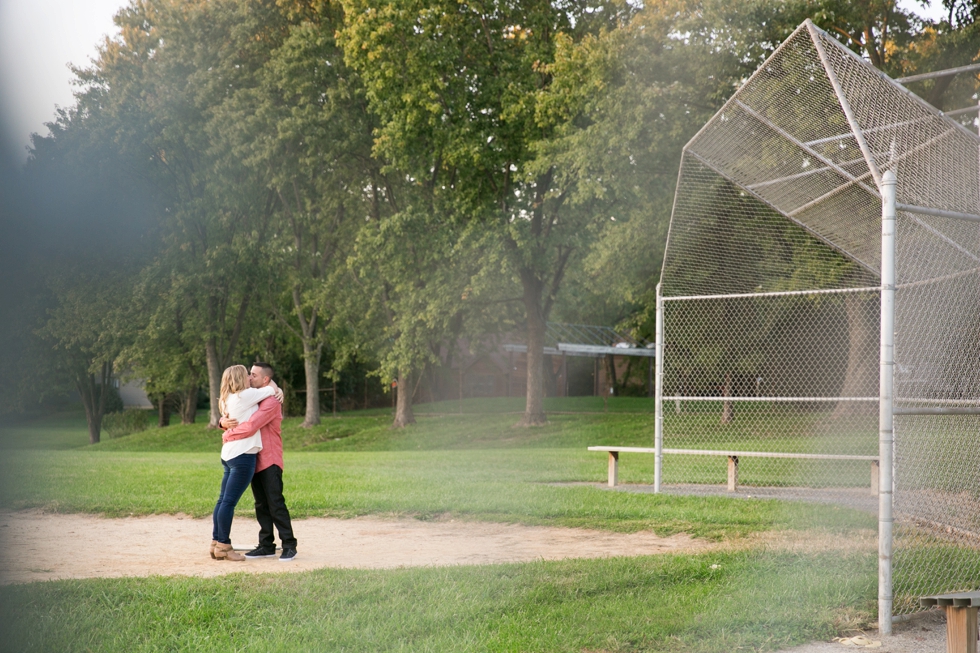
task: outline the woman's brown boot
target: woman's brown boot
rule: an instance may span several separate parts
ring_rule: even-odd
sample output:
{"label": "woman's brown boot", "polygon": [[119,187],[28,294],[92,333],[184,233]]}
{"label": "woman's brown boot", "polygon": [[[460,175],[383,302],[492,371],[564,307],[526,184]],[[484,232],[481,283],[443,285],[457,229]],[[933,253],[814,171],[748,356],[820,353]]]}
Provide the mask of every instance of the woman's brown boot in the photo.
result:
{"label": "woman's brown boot", "polygon": [[216,540],[212,540],[209,550],[210,555],[212,559],[216,559],[215,552],[215,546],[220,543]]}
{"label": "woman's brown boot", "polygon": [[233,550],[232,544],[227,544],[216,542],[213,551],[213,557],[218,560],[241,561],[245,560],[245,556]]}

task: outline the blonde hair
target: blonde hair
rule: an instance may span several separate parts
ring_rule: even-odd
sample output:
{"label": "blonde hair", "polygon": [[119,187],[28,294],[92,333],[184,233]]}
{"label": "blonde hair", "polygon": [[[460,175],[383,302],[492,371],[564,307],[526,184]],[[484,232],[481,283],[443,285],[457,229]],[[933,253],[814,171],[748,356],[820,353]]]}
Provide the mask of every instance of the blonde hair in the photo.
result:
{"label": "blonde hair", "polygon": [[220,412],[224,413],[228,396],[242,391],[250,387],[248,370],[242,365],[233,365],[225,370],[222,375],[220,390],[219,408]]}

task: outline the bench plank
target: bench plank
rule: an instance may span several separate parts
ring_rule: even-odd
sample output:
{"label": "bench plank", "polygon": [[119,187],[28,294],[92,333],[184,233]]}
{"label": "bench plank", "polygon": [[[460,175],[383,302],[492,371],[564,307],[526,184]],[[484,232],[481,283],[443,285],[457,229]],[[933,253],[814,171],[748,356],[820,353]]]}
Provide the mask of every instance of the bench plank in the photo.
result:
{"label": "bench plank", "polygon": [[[663,448],[663,454],[707,455],[746,457],[790,458],[835,460],[859,460],[876,461],[879,457],[875,455],[816,454],[808,453],[778,452],[762,452],[727,450],[678,449],[670,448]],[[596,451],[638,453],[656,453],[656,448],[605,446],[589,446],[588,451]]]}
{"label": "bench plank", "polygon": [[[703,455],[726,456],[728,460],[728,492],[736,492],[738,485],[738,463],[740,457],[755,457],[824,460],[863,460],[872,462],[871,477],[871,492],[876,495],[879,490],[879,456],[835,454],[816,454],[806,453],[741,451],[663,448],[662,454]],[[616,487],[618,480],[618,463],[619,453],[657,453],[657,448],[617,446],[589,446],[588,451],[600,451],[609,453],[608,470],[608,487]]]}

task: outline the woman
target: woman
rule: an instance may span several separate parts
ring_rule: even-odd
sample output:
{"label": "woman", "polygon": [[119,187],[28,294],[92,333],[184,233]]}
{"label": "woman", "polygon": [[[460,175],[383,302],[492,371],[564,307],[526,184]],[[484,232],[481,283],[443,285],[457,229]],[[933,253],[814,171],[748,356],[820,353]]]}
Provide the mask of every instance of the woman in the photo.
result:
{"label": "woman", "polygon": [[[221,459],[224,470],[219,497],[213,512],[213,538],[210,552],[212,559],[240,561],[245,559],[243,555],[234,551],[230,539],[230,532],[235,508],[241,496],[250,483],[255,469],[257,453],[262,449],[261,432],[257,431],[246,438],[224,443],[221,452]],[[219,408],[225,416],[244,422],[257,410],[258,403],[264,399],[278,394],[279,390],[273,382],[263,388],[250,388],[247,368],[241,365],[234,365],[224,371],[221,382]]]}

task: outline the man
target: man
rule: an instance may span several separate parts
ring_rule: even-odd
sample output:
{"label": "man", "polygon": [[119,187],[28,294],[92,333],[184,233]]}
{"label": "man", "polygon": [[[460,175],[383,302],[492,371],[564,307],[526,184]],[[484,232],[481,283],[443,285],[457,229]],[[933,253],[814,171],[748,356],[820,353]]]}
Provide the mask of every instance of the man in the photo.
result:
{"label": "man", "polygon": [[[283,495],[283,449],[281,435],[282,412],[280,403],[272,396],[260,402],[257,411],[245,422],[240,424],[235,420],[223,417],[220,421],[222,428],[228,429],[223,436],[223,441],[227,442],[247,437],[257,430],[261,431],[262,448],[257,457],[255,472],[251,482],[256,514],[260,527],[258,547],[244,555],[248,559],[274,557],[276,550],[273,529],[273,524],[278,531],[282,546],[281,562],[289,562],[295,558],[297,551],[297,541],[293,535],[290,516]],[[270,364],[258,362],[251,367],[249,378],[251,387],[262,388],[271,383],[274,373]]]}

